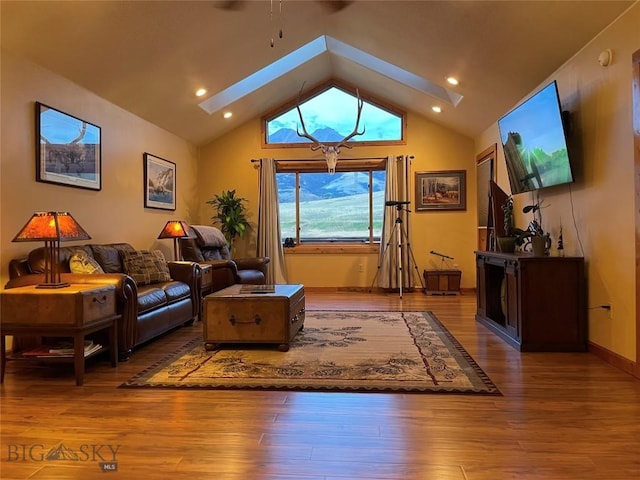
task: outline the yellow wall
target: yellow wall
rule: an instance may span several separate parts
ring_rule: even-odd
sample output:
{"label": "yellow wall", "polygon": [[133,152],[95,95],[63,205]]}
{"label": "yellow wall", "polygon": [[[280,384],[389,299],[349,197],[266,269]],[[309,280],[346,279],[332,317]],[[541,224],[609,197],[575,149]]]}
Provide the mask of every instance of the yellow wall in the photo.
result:
{"label": "yellow wall", "polygon": [[[41,245],[34,243],[11,243],[12,239],[35,211],[48,210],[69,211],[83,228],[90,234],[94,243],[128,242],[137,248],[160,248],[168,258],[172,257],[173,247],[170,240],[157,240],[158,235],[167,220],[176,218],[191,221],[197,199],[196,188],[197,149],[187,142],[118,107],[37,65],[16,57],[3,50],[1,58],[2,77],[1,92],[2,99],[0,181],[0,285],[4,285],[8,278],[8,264],[10,259],[26,255],[32,249]],[[35,100],[100,126],[102,130],[102,191],[94,191],[43,183],[35,182]],[[177,211],[145,209],[143,197],[143,154],[147,151],[177,164]]]}
{"label": "yellow wall", "polygon": [[[440,259],[429,254],[432,249],[454,257],[454,261],[447,265],[450,269],[454,263],[462,270],[462,288],[475,287],[475,267],[473,252],[476,244],[475,173],[474,145],[472,140],[435,124],[422,117],[410,113],[408,117],[407,145],[391,147],[356,147],[350,150],[343,149],[342,157],[384,157],[390,155],[413,155],[410,196],[412,210],[414,203],[413,176],[415,172],[439,170],[467,170],[467,210],[462,212],[424,212],[411,214],[409,236],[418,271],[413,270],[416,283],[419,287],[423,269],[440,268]],[[238,195],[247,198],[251,221],[254,225],[257,220],[258,184],[258,164],[250,163],[251,158],[272,157],[278,159],[309,158],[321,158],[317,152],[313,152],[307,147],[279,149],[262,149],[260,139],[260,119],[256,118],[202,149],[199,169],[200,219],[207,224],[214,211],[204,202],[223,190],[236,189]],[[338,255],[290,254],[286,256],[287,281],[315,287],[370,287],[377,272],[378,256],[370,254],[342,254]],[[255,254],[255,228],[252,236],[238,247],[238,254]]]}
{"label": "yellow wall", "polygon": [[[155,239],[166,221],[173,218],[208,224],[213,211],[204,202],[220,191],[232,188],[248,199],[251,221],[256,222],[258,171],[249,159],[269,156],[282,159],[312,156],[307,148],[261,150],[259,118],[252,120],[200,150],[185,141],[36,65],[1,51],[2,94],[0,180],[0,287],[7,281],[7,263],[38,245],[10,241],[35,210],[69,210],[97,243],[128,241],[138,248],[160,248],[171,257],[171,242]],[[589,306],[610,303],[613,307],[611,317],[602,309],[589,309],[589,339],[593,342],[627,358],[635,359],[634,173],[631,116],[631,53],[640,47],[640,3],[635,6],[547,80],[558,79],[562,103],[572,114],[573,126],[581,148],[577,158],[579,177],[574,186],[545,191],[544,227],[556,238],[562,222],[566,254],[586,256]],[[500,139],[495,123],[473,140],[456,134],[412,113],[408,116],[408,145],[399,147],[358,147],[345,153],[350,156],[414,155],[411,172],[437,170],[462,169],[467,170],[467,211],[461,212],[412,213],[411,243],[419,270],[436,268],[440,261],[427,252],[433,249],[455,257],[454,263],[462,270],[462,288],[475,287],[473,252],[476,247],[475,155]],[[103,189],[98,192],[35,182],[34,101],[42,102],[102,127]],[[289,281],[315,286],[369,287],[378,266],[376,256],[343,255],[337,256],[287,255]],[[142,155],[145,150],[177,163],[177,212],[147,209],[143,207],[143,178]],[[614,51],[614,63],[605,69],[597,64],[598,53],[607,47]],[[508,184],[502,151],[498,149],[498,182],[508,192]],[[255,252],[255,239],[251,237],[241,245],[239,254]],[[530,198],[525,193],[515,198],[520,206]]]}
{"label": "yellow wall", "polygon": [[[558,231],[562,224],[565,255],[585,256],[588,287],[589,340],[629,359],[635,360],[635,321],[636,309],[635,282],[635,249],[634,170],[632,116],[632,80],[631,57],[633,52],[640,48],[640,3],[636,5],[533,91],[556,79],[563,109],[569,111],[572,131],[576,143],[573,157],[578,175],[576,184],[540,191],[546,207],[543,211],[544,228],[551,232],[556,253]],[[477,153],[493,143],[500,145],[498,128],[495,123],[475,140]],[[502,149],[498,148],[498,183],[508,193],[509,187]],[[608,67],[600,67],[597,56],[607,47],[614,51],[614,63]],[[521,206],[531,201],[530,193],[515,196],[516,204]],[[592,308],[602,304],[612,304],[611,315],[603,309]],[[524,227],[530,218],[521,215],[516,224]]]}

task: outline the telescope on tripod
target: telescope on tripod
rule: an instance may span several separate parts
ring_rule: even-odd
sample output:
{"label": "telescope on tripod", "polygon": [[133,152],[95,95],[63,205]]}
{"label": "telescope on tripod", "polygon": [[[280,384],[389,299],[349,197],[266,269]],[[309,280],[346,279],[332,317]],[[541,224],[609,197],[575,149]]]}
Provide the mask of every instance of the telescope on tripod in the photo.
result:
{"label": "telescope on tripod", "polygon": [[[424,293],[426,288],[420,276],[413,252],[409,241],[407,232],[403,225],[402,212],[411,213],[405,206],[409,205],[411,201],[399,201],[391,200],[384,203],[388,207],[396,207],[397,213],[393,228],[386,243],[381,243],[384,250],[380,258],[376,273],[373,279],[369,292],[371,292],[374,286],[386,257],[390,251],[390,246],[395,245],[397,250],[395,270],[399,288],[399,295],[401,299],[403,295],[404,277],[403,260],[404,256],[404,249],[406,248],[409,254],[407,259],[410,264],[409,267],[413,266],[418,276]],[[409,269],[409,276],[414,271]]]}
{"label": "telescope on tripod", "polygon": [[438,252],[431,249],[430,254],[437,256],[441,257],[440,271],[441,269],[442,271],[445,260],[454,260],[454,257],[449,256]]}

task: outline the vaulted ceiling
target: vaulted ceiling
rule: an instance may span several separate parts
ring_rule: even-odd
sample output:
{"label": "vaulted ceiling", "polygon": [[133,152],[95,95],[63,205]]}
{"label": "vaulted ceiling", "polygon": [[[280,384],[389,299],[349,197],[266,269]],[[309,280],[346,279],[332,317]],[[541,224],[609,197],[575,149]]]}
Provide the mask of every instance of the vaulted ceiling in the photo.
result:
{"label": "vaulted ceiling", "polygon": [[[473,137],[505,113],[628,8],[635,1],[370,1],[332,2],[343,9],[327,8],[326,2],[285,0],[261,1],[1,1],[1,47],[32,60],[121,107],[197,145],[202,145],[296,97],[303,83],[310,87],[335,78],[406,110],[413,111],[455,131]],[[449,74],[458,77],[461,83],[453,88],[444,81]],[[209,92],[199,99],[193,92],[202,87]],[[437,115],[430,108],[435,104],[442,105],[443,112]],[[233,111],[231,119],[223,119],[222,111]],[[285,65],[283,58],[296,60]]]}

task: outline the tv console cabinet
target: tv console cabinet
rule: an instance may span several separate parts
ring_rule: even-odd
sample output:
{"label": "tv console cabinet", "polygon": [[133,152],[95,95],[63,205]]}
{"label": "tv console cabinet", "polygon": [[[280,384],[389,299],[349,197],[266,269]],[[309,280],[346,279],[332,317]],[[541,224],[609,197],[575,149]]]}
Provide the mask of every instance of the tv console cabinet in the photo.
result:
{"label": "tv console cabinet", "polygon": [[559,257],[533,256],[528,253],[508,253],[476,251],[477,280],[477,308],[476,319],[511,345],[521,351],[587,351],[587,330],[584,261],[583,257]]}

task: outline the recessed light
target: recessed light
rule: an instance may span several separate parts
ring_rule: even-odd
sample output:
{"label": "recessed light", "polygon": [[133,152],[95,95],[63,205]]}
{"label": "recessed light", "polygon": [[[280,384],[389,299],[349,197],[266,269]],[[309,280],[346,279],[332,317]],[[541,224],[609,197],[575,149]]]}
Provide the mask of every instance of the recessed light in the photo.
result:
{"label": "recessed light", "polygon": [[233,114],[231,113],[233,112],[228,111],[226,112],[224,112],[223,117],[226,119],[231,118]]}
{"label": "recessed light", "polygon": [[459,83],[458,79],[452,76],[450,76],[446,78],[446,80],[450,85],[454,85],[455,86],[459,84]]}
{"label": "recessed light", "polygon": [[196,96],[199,97],[200,97],[206,94],[207,92],[207,90],[203,88],[199,88],[195,93]]}
{"label": "recessed light", "polygon": [[434,106],[433,105],[432,110],[437,113],[441,113],[442,112],[442,108],[439,106]]}

